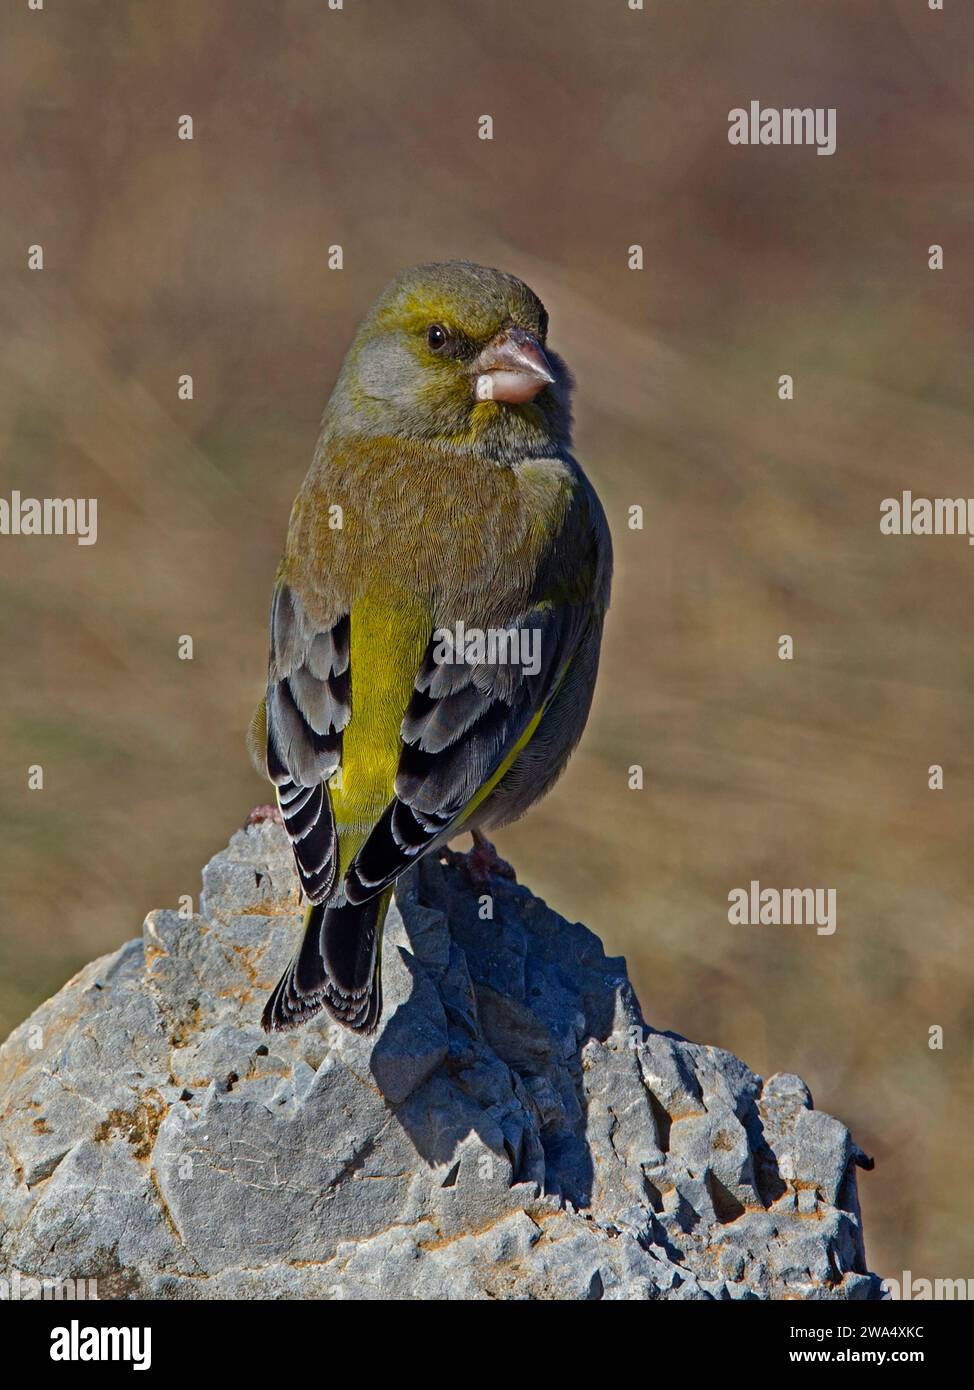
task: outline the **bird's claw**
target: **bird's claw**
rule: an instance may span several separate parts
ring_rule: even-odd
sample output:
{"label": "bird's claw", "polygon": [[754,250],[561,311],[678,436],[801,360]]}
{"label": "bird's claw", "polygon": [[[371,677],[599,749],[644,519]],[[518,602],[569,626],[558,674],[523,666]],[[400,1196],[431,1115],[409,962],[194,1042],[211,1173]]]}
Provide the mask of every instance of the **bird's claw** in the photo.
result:
{"label": "bird's claw", "polygon": [[472,885],[476,888],[488,888],[492,876],[516,882],[516,875],[512,866],[498,855],[494,845],[476,830],[473,834],[473,847],[463,858],[464,869]]}
{"label": "bird's claw", "polygon": [[283,824],[282,816],[277,805],[263,804],[252,809],[248,815],[244,823],[245,828],[262,823],[266,821],[271,821],[277,824]]}

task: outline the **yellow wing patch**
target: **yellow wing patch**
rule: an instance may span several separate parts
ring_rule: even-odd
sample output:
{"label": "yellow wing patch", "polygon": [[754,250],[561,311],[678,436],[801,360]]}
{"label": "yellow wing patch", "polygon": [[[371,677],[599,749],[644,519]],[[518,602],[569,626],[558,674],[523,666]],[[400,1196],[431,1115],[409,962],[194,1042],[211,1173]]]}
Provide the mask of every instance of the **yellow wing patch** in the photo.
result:
{"label": "yellow wing patch", "polygon": [[392,597],[386,587],[381,594],[367,593],[352,605],[350,620],[351,717],[344,732],[341,770],[331,784],[331,799],[340,845],[339,870],[342,874],[395,793],[394,782],[401,750],[401,725],[430,636],[431,616],[428,607],[411,595],[403,593]]}

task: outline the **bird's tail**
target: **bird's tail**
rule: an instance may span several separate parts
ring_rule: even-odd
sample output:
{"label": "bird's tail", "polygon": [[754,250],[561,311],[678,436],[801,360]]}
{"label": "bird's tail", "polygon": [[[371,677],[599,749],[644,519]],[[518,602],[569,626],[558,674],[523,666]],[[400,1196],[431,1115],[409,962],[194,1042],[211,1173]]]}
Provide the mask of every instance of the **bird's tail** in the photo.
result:
{"label": "bird's tail", "polygon": [[383,925],[391,896],[391,889],[364,904],[336,906],[312,905],[307,909],[303,938],[298,951],[267,1002],[261,1020],[265,1032],[286,1030],[302,1023],[324,1008],[336,1021],[357,1032],[370,1033],[377,1027],[382,1007],[380,958]]}

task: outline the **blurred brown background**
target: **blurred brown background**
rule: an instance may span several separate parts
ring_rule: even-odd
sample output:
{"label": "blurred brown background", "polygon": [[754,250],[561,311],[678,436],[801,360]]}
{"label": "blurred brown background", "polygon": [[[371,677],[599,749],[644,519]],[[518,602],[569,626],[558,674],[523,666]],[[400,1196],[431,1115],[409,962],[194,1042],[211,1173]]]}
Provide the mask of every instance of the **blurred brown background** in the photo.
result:
{"label": "blurred brown background", "polygon": [[[870,1264],[883,1274],[971,1278],[972,871],[974,554],[963,538],[881,538],[878,503],[887,495],[972,496],[971,8],[929,12],[924,0],[656,3],[634,13],[624,0],[349,0],[335,13],[320,0],[75,0],[36,11],[8,6],[0,48],[4,154],[0,495],[99,497],[99,543],[0,537],[3,624],[0,1005],[3,1033],[86,961],[136,933],[146,910],[198,891],[199,868],[266,793],[243,752],[244,731],[264,678],[268,595],[292,499],[310,459],[319,416],[356,323],[387,278],[409,262],[460,256],[518,272],[547,300],[554,344],[576,372],[577,451],[607,503],[619,567],[597,704],[583,745],[556,793],[499,841],[525,882],[628,958],[651,1023],[737,1051],[760,1073],[796,1069],[878,1162],[862,1180]],[[728,145],[727,112],[754,99],[768,106],[836,106],[838,152]],[[754,877],[764,885],[836,887],[839,930],[728,926],[727,892]],[[177,401],[177,376],[194,375],[195,401]],[[794,635],[796,660],[778,661],[778,634]],[[645,765],[646,790],[627,790],[628,766]],[[945,790],[927,790],[927,766],[944,764]],[[30,763],[45,766],[45,790],[26,790]],[[26,270],[31,243],[44,245],[44,272]],[[926,268],[932,242],[945,245],[945,270]],[[793,404],[776,396],[783,372],[797,381]],[[177,660],[179,635],[194,636],[195,660]],[[626,268],[631,243],[645,247],[645,270]],[[193,143],[175,138],[182,113],[195,120]],[[344,246],[345,270],[326,268],[330,244]],[[645,530],[627,529],[627,508],[644,506]],[[476,139],[481,114],[494,116],[494,141]],[[929,1051],[927,1029],[940,1024],[945,1049]]]}

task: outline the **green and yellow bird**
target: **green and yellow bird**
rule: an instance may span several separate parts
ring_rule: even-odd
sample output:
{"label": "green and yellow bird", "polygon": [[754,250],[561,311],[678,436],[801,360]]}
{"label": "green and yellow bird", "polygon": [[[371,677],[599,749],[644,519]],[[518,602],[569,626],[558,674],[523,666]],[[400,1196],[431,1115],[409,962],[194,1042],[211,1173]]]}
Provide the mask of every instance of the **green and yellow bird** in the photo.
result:
{"label": "green and yellow bird", "polygon": [[546,344],[548,316],[536,294],[514,276],[466,262],[423,265],[402,273],[380,297],[358,330],[325,413],[312,465],[295,503],[272,601],[267,695],[251,728],[251,752],[272,781],[309,907],[299,948],[263,1011],[266,1031],[294,1027],[322,1009],[351,1030],[372,1032],[381,1016],[380,954],[383,924],[395,880],[421,857],[463,831],[481,832],[517,818],[553,785],[581,734],[590,708],[610,587],[611,545],[602,506],[571,451],[570,374]]}

